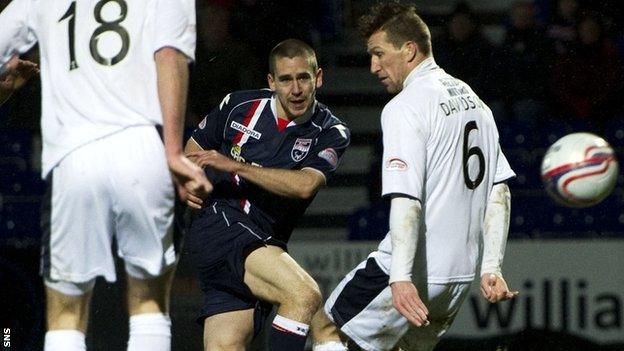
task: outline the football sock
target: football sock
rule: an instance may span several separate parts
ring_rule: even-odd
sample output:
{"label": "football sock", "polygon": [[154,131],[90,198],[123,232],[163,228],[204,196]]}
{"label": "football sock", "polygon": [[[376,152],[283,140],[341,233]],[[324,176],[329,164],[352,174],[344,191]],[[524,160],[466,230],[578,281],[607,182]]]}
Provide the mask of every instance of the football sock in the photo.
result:
{"label": "football sock", "polygon": [[44,351],[86,351],[85,334],[78,330],[69,330],[55,330],[49,331],[45,334]]}
{"label": "football sock", "polygon": [[142,351],[146,350],[153,351],[171,351],[171,321],[169,317],[160,313],[151,313],[149,314],[141,314],[130,316],[130,335],[128,343],[128,351]]}
{"label": "football sock", "polygon": [[318,343],[314,344],[313,349],[313,351],[348,351],[348,348],[341,342],[334,341],[330,341],[328,342]]}
{"label": "football sock", "polygon": [[305,324],[289,319],[279,315],[276,315],[273,321],[270,336],[270,347],[271,351],[303,351],[304,349],[309,326]]}

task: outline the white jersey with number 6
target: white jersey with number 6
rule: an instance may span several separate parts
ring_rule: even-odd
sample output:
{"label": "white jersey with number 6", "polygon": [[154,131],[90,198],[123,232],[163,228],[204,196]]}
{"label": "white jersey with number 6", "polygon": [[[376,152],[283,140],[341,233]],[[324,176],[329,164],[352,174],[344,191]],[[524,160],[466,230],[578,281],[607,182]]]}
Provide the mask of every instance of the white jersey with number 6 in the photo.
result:
{"label": "white jersey with number 6", "polygon": [[[413,280],[425,279],[431,284],[473,281],[479,257],[479,243],[483,226],[485,209],[493,184],[511,178],[514,174],[500,148],[497,129],[491,111],[477,96],[467,84],[449,75],[436,65],[433,58],[428,58],[412,71],[405,80],[403,90],[386,105],[382,113],[383,145],[383,195],[402,194],[419,199],[423,206],[423,219],[419,233]],[[379,245],[379,252],[391,253],[390,234]],[[389,270],[390,265],[389,259],[379,259],[390,255],[379,255],[378,260],[383,269]]]}
{"label": "white jersey with number 6", "polygon": [[164,47],[174,47],[194,60],[195,38],[195,17],[194,0],[13,0],[0,16],[0,67],[14,55],[26,52],[38,42],[40,56],[42,91],[42,132],[44,144],[42,159],[43,177],[47,174],[60,160],[77,147],[132,126],[162,124],[156,81],[155,51]]}

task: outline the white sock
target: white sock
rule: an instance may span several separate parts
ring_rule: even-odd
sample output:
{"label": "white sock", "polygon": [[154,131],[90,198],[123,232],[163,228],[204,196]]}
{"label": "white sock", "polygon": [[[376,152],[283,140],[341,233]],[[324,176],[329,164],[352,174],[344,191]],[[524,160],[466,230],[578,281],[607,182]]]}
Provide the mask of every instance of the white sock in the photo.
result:
{"label": "white sock", "polygon": [[348,349],[342,342],[332,341],[328,341],[330,342],[315,343],[312,350],[315,351],[348,351]]}
{"label": "white sock", "polygon": [[85,334],[78,330],[69,330],[54,330],[46,332],[44,346],[44,351],[86,351]]}
{"label": "white sock", "polygon": [[296,321],[287,318],[279,315],[276,315],[272,323],[274,328],[285,330],[298,335],[306,337],[309,330],[309,325]]}
{"label": "white sock", "polygon": [[170,317],[160,313],[152,313],[150,314],[141,314],[130,316],[130,335],[128,343],[128,351],[142,351],[146,350],[153,351],[171,351],[171,322]]}

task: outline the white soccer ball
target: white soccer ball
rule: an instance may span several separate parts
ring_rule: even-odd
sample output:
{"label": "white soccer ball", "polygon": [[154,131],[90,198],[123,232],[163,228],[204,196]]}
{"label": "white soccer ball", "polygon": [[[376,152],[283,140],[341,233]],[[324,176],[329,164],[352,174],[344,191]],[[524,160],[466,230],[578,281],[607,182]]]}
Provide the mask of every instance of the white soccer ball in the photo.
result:
{"label": "white soccer ball", "polygon": [[554,143],[547,151],[541,165],[541,177],[548,194],[557,202],[566,206],[579,208],[595,205],[607,197],[612,191],[616,183],[618,175],[618,163],[613,150],[605,140],[598,136],[590,133],[574,133],[565,136]]}

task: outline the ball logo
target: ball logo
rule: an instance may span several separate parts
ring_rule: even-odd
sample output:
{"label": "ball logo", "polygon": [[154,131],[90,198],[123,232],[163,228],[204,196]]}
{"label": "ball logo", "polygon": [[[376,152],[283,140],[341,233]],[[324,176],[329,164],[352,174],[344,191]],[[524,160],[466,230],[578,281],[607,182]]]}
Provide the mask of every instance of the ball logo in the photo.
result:
{"label": "ball logo", "polygon": [[408,167],[407,163],[399,158],[391,158],[386,162],[385,169],[387,171],[405,171],[409,168]]}
{"label": "ball logo", "polygon": [[291,151],[291,155],[292,159],[296,162],[298,162],[304,159],[308,153],[312,143],[312,139],[308,139],[298,138],[296,140],[292,150]]}

